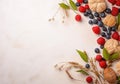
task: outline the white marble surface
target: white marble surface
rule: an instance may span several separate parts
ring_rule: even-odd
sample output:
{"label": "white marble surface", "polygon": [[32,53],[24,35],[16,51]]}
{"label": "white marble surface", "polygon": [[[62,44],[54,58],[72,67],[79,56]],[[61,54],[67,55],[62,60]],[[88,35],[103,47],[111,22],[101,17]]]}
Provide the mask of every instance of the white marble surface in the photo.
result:
{"label": "white marble surface", "polygon": [[77,82],[75,81],[71,81],[64,72],[58,72],[54,67],[55,64],[64,61],[75,61],[82,62],[75,50],[76,49],[86,50],[90,56],[94,56],[94,48],[97,47],[96,39],[97,37],[92,32],[90,27],[87,22],[87,18],[83,17],[83,22],[79,23],[74,20],[74,13],[70,11],[70,16],[63,25],[61,22],[61,15],[58,14],[55,22],[48,22],[48,19],[54,14],[58,7],[58,2],[61,0],[0,0],[0,84],[86,84],[84,83]]}

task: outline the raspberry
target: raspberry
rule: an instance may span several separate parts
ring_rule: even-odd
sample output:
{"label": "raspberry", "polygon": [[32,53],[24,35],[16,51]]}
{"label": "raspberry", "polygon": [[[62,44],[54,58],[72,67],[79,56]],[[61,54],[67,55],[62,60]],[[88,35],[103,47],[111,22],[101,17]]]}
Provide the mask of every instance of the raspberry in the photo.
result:
{"label": "raspberry", "polygon": [[100,30],[99,26],[94,26],[92,29],[92,31],[96,34],[100,34]]}
{"label": "raspberry", "polygon": [[77,0],[77,2],[82,3],[83,3],[83,0]]}
{"label": "raspberry", "polygon": [[88,76],[86,79],[86,80],[88,83],[92,83],[93,80],[91,76]]}
{"label": "raspberry", "polygon": [[102,56],[101,55],[97,55],[95,59],[100,62],[102,60]]}
{"label": "raspberry", "polygon": [[79,11],[84,13],[86,10],[87,9],[83,6],[80,6],[79,9]]}
{"label": "raspberry", "polygon": [[100,45],[104,45],[105,43],[105,39],[103,37],[99,37],[97,40],[97,43]]}
{"label": "raspberry", "polygon": [[108,0],[113,6],[116,2],[116,0]]}
{"label": "raspberry", "polygon": [[81,21],[81,16],[79,14],[75,16],[76,21],[79,21],[77,22]]}
{"label": "raspberry", "polygon": [[120,35],[118,40],[119,42],[120,40]]}
{"label": "raspberry", "polygon": [[116,7],[112,7],[112,12],[110,13],[114,16],[117,16],[119,13],[119,9]]}
{"label": "raspberry", "polygon": [[118,32],[114,32],[112,35],[112,38],[118,40],[119,40],[119,36]]}
{"label": "raspberry", "polygon": [[89,9],[89,5],[87,3],[85,6],[86,9]]}
{"label": "raspberry", "polygon": [[107,66],[106,61],[103,60],[99,62],[100,67],[102,68],[106,68]]}
{"label": "raspberry", "polygon": [[120,6],[120,0],[117,0],[116,3],[117,6]]}

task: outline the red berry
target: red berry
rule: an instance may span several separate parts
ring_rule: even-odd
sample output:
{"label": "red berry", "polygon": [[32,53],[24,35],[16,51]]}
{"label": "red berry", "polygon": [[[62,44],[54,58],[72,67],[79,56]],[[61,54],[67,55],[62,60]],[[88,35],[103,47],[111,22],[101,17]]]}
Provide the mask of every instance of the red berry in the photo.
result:
{"label": "red berry", "polygon": [[81,16],[79,14],[75,16],[76,21],[81,21]]}
{"label": "red berry", "polygon": [[92,83],[93,80],[91,76],[88,76],[86,79],[86,80],[88,83]]}
{"label": "red berry", "polygon": [[83,0],[77,0],[77,2],[82,3],[83,3]]}
{"label": "red berry", "polygon": [[118,40],[119,42],[120,40],[120,35]]}
{"label": "red berry", "polygon": [[87,9],[83,6],[80,6],[79,9],[79,11],[84,13],[86,10]]}
{"label": "red berry", "polygon": [[113,6],[116,2],[116,0],[108,0]]}
{"label": "red berry", "polygon": [[116,3],[117,6],[120,6],[120,0],[117,0]]}
{"label": "red berry", "polygon": [[107,66],[106,61],[103,60],[99,62],[100,67],[102,68],[106,68]]}
{"label": "red berry", "polygon": [[100,62],[102,60],[102,56],[101,55],[97,55],[96,58],[96,60]]}
{"label": "red berry", "polygon": [[100,34],[100,30],[99,26],[94,26],[92,29],[92,31],[96,34]]}
{"label": "red berry", "polygon": [[114,32],[112,35],[112,38],[118,40],[119,40],[119,36],[118,32]]}
{"label": "red berry", "polygon": [[112,12],[110,13],[114,16],[117,16],[119,13],[119,9],[116,7],[112,7]]}
{"label": "red berry", "polygon": [[105,43],[105,39],[103,37],[99,37],[97,40],[97,43],[100,45],[104,45]]}
{"label": "red berry", "polygon": [[85,6],[86,9],[89,9],[89,5],[87,3]]}

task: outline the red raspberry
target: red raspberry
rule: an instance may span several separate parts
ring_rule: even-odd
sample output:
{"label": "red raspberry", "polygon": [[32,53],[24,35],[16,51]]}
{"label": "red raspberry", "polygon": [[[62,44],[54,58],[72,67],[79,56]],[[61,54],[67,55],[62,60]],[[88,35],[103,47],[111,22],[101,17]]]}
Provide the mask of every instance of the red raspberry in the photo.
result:
{"label": "red raspberry", "polygon": [[120,0],[117,0],[116,3],[117,6],[120,6]]}
{"label": "red raspberry", "polygon": [[116,7],[112,7],[112,12],[110,13],[114,16],[117,16],[119,13],[119,9]]}
{"label": "red raspberry", "polygon": [[97,55],[96,58],[96,60],[100,62],[102,60],[102,56],[101,55]]}
{"label": "red raspberry", "polygon": [[100,34],[100,30],[99,26],[94,26],[92,29],[92,31],[96,34]]}
{"label": "red raspberry", "polygon": [[116,0],[108,0],[113,6],[116,2]]}
{"label": "red raspberry", "polygon": [[90,76],[89,75],[86,79],[86,80],[88,83],[92,83],[93,81],[92,77]]}
{"label": "red raspberry", "polygon": [[104,45],[105,43],[105,39],[103,37],[99,37],[97,40],[97,43],[100,45]]}
{"label": "red raspberry", "polygon": [[83,3],[83,0],[77,0],[77,2],[82,3]]}
{"label": "red raspberry", "polygon": [[112,35],[112,38],[118,40],[119,40],[119,36],[118,32],[114,32]]}
{"label": "red raspberry", "polygon": [[85,6],[86,9],[89,9],[89,5],[87,3]]}
{"label": "red raspberry", "polygon": [[81,21],[81,17],[78,13],[75,17],[76,21],[79,21],[77,22]]}
{"label": "red raspberry", "polygon": [[103,60],[99,62],[100,67],[102,68],[106,68],[107,66],[106,61]]}
{"label": "red raspberry", "polygon": [[120,40],[120,35],[118,40],[119,42]]}
{"label": "red raspberry", "polygon": [[83,6],[80,6],[79,9],[79,11],[84,13],[86,10],[87,9]]}

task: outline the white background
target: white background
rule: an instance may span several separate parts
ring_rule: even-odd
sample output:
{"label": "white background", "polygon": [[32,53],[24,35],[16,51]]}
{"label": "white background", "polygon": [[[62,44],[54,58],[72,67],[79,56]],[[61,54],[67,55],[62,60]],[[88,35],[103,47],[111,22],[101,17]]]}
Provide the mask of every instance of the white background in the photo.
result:
{"label": "white background", "polygon": [[57,10],[58,8],[58,4],[61,0],[0,0],[0,84],[86,84],[81,82],[71,81],[65,73],[57,71],[54,67],[54,65],[60,62],[67,61],[76,61],[82,63],[84,63],[76,52],[75,49],[85,50],[87,51],[89,56],[94,57],[94,49],[98,46],[96,42],[96,40],[97,36],[93,34],[91,30],[91,26],[88,23],[88,19],[83,16],[82,17],[82,22],[76,22],[74,19],[75,14],[71,11],[69,13],[69,18],[66,19],[64,25],[62,22],[61,24],[62,18],[61,20],[63,12],[61,10],[58,15],[56,17],[54,22],[48,22],[48,19],[52,17]]}

